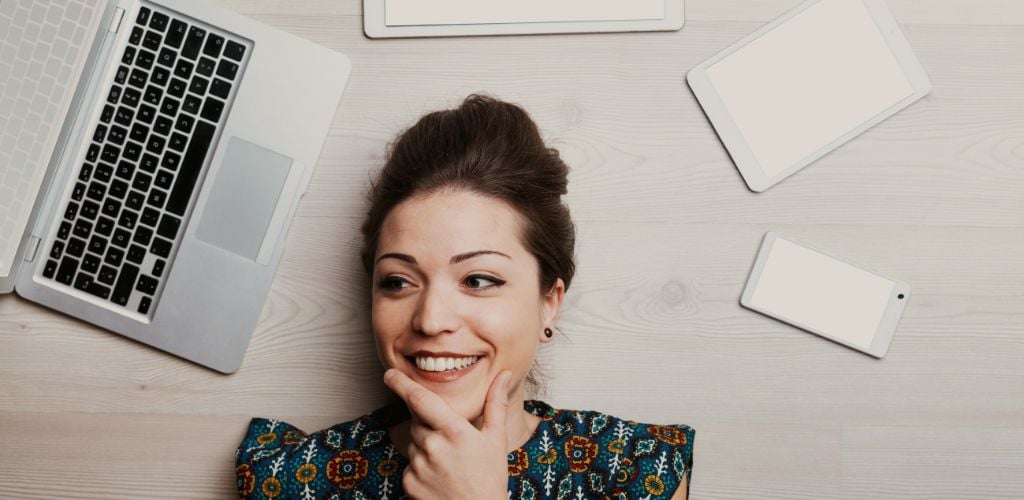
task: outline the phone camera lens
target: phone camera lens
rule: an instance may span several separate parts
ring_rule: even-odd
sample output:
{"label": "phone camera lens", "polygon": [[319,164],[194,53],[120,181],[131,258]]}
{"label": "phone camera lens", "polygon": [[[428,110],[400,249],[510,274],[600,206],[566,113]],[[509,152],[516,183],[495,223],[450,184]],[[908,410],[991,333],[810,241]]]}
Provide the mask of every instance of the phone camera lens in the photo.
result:
{"label": "phone camera lens", "polygon": [[902,299],[904,298],[904,294],[899,294],[898,297],[898,299]]}

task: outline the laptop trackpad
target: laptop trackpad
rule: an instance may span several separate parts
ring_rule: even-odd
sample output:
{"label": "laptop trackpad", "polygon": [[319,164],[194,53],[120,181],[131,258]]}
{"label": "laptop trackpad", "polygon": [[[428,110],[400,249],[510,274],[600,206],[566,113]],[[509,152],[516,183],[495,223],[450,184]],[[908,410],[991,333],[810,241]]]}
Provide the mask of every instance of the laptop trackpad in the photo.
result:
{"label": "laptop trackpad", "polygon": [[[292,159],[236,137],[231,137],[219,168],[210,194],[202,211],[201,218],[195,234],[198,239],[245,258],[267,264],[273,249],[260,253],[292,167]],[[276,235],[279,231],[271,231]]]}

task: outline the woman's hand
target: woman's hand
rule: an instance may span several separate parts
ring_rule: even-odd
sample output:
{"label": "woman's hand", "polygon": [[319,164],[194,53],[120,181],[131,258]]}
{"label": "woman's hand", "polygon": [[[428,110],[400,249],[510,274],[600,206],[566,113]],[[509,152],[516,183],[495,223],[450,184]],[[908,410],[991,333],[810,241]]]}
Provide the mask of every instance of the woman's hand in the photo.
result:
{"label": "woman's hand", "polygon": [[482,427],[478,429],[464,417],[456,413],[441,397],[414,381],[398,370],[391,368],[384,375],[385,384],[406,402],[411,414],[410,433],[411,439],[405,454],[410,462],[403,474],[403,486],[405,493],[414,498],[435,499],[506,499],[508,485],[506,420],[508,405],[507,395],[510,372],[504,370],[492,382],[485,401]]}

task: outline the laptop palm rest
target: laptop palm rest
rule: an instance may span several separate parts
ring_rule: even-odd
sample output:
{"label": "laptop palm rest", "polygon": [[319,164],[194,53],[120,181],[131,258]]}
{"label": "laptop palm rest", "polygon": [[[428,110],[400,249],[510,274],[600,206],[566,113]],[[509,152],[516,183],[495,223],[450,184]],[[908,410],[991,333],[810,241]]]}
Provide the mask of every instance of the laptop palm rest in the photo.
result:
{"label": "laptop palm rest", "polygon": [[[274,250],[273,243],[280,232],[279,226],[269,232],[272,222],[283,222],[280,215],[275,218],[276,212],[287,212],[289,203],[285,203],[279,208],[278,204],[292,170],[292,159],[237,137],[231,137],[219,168],[210,194],[200,216],[200,220],[195,235],[198,239],[239,256],[263,264],[267,264]],[[266,240],[269,244],[263,249]]]}

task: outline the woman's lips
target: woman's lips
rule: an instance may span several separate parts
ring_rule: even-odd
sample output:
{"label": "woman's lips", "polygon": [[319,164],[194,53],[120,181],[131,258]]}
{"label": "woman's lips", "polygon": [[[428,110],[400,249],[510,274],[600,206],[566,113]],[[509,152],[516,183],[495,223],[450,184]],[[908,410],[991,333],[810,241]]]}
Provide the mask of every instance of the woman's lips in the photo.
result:
{"label": "woman's lips", "polygon": [[414,373],[418,378],[432,382],[443,383],[452,382],[465,376],[474,369],[484,358],[482,355],[477,361],[467,366],[460,369],[443,371],[442,372],[422,370],[416,365],[415,358],[409,357],[405,357],[410,364]]}

